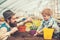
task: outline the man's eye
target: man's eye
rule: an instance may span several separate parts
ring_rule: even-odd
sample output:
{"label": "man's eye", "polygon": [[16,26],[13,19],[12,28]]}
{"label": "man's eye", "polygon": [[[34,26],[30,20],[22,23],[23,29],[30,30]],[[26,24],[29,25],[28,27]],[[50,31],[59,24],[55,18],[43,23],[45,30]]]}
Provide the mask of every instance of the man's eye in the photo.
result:
{"label": "man's eye", "polygon": [[15,19],[17,18],[12,18]]}

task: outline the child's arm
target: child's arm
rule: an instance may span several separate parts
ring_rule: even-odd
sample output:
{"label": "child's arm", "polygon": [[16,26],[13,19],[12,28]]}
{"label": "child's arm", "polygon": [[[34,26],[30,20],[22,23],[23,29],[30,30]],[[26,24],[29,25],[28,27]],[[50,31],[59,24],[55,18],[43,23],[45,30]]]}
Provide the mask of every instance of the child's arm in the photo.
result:
{"label": "child's arm", "polygon": [[42,32],[43,30],[43,22],[42,20],[42,25],[39,27],[38,28],[35,34],[33,35],[36,36]]}
{"label": "child's arm", "polygon": [[36,36],[39,34],[42,34],[43,30],[43,28],[39,31],[35,31],[37,32],[33,35]]}
{"label": "child's arm", "polygon": [[59,32],[59,27],[56,21],[57,20],[52,19],[54,20],[50,20],[49,25],[46,27],[50,28],[54,28],[55,32]]}
{"label": "child's arm", "polygon": [[60,29],[56,21],[54,21],[54,24],[52,25],[52,29],[53,27],[55,31],[53,32],[55,33],[59,33],[60,31]]}

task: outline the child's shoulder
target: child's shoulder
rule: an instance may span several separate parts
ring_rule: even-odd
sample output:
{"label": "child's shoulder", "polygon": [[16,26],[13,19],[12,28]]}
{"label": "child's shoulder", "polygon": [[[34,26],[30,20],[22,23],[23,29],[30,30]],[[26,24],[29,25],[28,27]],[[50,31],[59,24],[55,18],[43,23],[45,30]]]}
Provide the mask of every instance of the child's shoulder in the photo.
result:
{"label": "child's shoulder", "polygon": [[52,17],[52,20],[54,21],[58,20]]}
{"label": "child's shoulder", "polygon": [[53,18],[51,18],[50,23],[57,23],[57,19]]}

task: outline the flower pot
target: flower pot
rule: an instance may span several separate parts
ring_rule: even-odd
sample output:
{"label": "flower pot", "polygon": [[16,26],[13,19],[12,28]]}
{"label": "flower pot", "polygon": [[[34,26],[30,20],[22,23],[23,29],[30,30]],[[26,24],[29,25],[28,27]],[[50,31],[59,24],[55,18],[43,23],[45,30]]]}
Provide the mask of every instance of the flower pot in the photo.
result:
{"label": "flower pot", "polygon": [[36,32],[36,30],[31,30],[30,33],[32,35],[34,35]]}
{"label": "flower pot", "polygon": [[18,28],[19,32],[25,32],[26,31],[26,27],[27,26],[23,25]]}
{"label": "flower pot", "polygon": [[44,39],[50,39],[51,40],[53,35],[54,29],[50,28],[44,28],[43,31],[44,35]]}
{"label": "flower pot", "polygon": [[26,31],[29,32],[30,30],[31,25],[32,27],[32,23],[28,22],[24,25],[26,26]]}

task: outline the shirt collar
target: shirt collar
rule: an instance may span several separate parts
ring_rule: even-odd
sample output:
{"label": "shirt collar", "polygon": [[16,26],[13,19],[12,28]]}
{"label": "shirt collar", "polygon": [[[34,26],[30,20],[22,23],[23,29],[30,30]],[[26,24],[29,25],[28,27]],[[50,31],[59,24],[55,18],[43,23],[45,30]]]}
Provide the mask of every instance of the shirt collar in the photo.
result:
{"label": "shirt collar", "polygon": [[42,20],[45,22],[49,22],[52,18],[50,15],[50,19],[49,17],[48,21]]}

